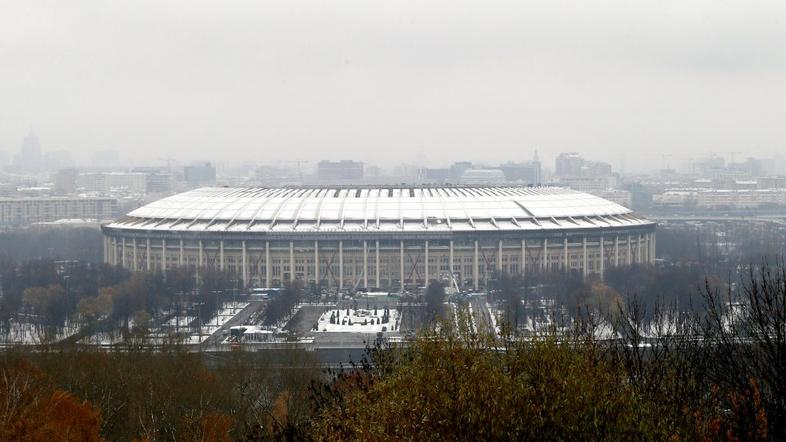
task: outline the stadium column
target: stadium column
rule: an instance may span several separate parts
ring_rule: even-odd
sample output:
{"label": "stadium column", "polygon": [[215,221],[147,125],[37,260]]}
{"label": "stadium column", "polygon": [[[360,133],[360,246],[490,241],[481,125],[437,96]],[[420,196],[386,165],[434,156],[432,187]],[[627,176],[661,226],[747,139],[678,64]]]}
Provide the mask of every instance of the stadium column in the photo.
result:
{"label": "stadium column", "polygon": [[200,238],[198,245],[198,264],[197,275],[199,272],[199,268],[200,270],[203,266],[204,262],[203,254],[204,255],[203,243],[201,239]]}
{"label": "stadium column", "polygon": [[363,269],[364,285],[366,289],[367,291],[368,289],[368,249],[367,242],[365,239],[363,242]]}
{"label": "stadium column", "polygon": [[151,260],[150,253],[151,249],[150,244],[150,240],[148,237],[146,240],[146,270],[149,271],[151,270]]}
{"label": "stadium column", "polygon": [[655,232],[653,232],[649,235],[651,235],[651,262],[655,262],[656,258],[656,236]]}
{"label": "stadium column", "polygon": [[161,258],[161,268],[162,272],[166,272],[166,253],[167,249],[166,240],[162,238],[162,242],[161,251],[162,249]]}
{"label": "stadium column", "polygon": [[183,266],[184,256],[184,242],[181,238],[179,241],[179,265],[182,269]]}
{"label": "stadium column", "polygon": [[246,242],[244,239],[241,243],[242,251],[241,249],[242,269],[242,277],[244,288],[248,285],[247,257]]}
{"label": "stadium column", "polygon": [[429,282],[429,243],[426,239],[424,247],[424,273],[425,285],[427,286]]}
{"label": "stadium column", "polygon": [[117,241],[116,237],[112,239],[113,243],[113,264],[116,265],[118,264],[117,255]]}
{"label": "stadium column", "polygon": [[121,258],[122,266],[127,269],[126,262],[126,241],[125,237],[123,238],[122,239],[122,247],[121,251],[122,255]]}
{"label": "stadium column", "polygon": [[543,254],[541,262],[541,272],[545,272],[547,270],[548,248],[548,240],[544,237],[543,244]]}
{"label": "stadium column", "polygon": [[343,241],[339,241],[338,246],[339,250],[339,290],[343,290],[344,277],[343,260]]}
{"label": "stadium column", "polygon": [[320,284],[319,269],[319,259],[318,244],[318,240],[314,240],[314,263],[315,267],[314,270],[315,280],[315,284],[318,288]]}
{"label": "stadium column", "polygon": [[403,294],[404,291],[404,242],[402,239],[400,242],[400,289]]}
{"label": "stadium column", "polygon": [[294,242],[290,240],[289,245],[289,256],[290,282],[294,282],[295,278],[295,270],[294,247]]}
{"label": "stadium column", "polygon": [[376,287],[379,288],[380,286],[380,261],[379,246],[379,242],[377,239],[375,246],[375,267]]}
{"label": "stadium column", "polygon": [[265,275],[265,286],[270,289],[272,281],[271,274],[271,270],[270,252],[269,241],[265,240],[265,264],[266,268]]}
{"label": "stadium column", "polygon": [[617,267],[619,266],[619,236],[615,234],[614,245],[614,266]]}
{"label": "stadium column", "polygon": [[520,273],[523,279],[526,271],[526,242],[523,238],[521,241],[521,268]]}
{"label": "stadium column", "polygon": [[473,270],[473,278],[474,290],[478,290],[479,286],[479,255],[478,242],[476,239],[474,242],[474,247]]}
{"label": "stadium column", "polygon": [[497,263],[496,267],[498,275],[502,275],[502,248],[503,246],[501,238],[498,242],[498,246]]}
{"label": "stadium column", "polygon": [[136,271],[138,270],[137,249],[137,242],[135,237],[132,242],[133,248],[133,270]]}
{"label": "stadium column", "polygon": [[220,262],[219,264],[219,268],[222,272],[224,269],[224,241],[220,239],[219,244],[219,258]]}
{"label": "stadium column", "polygon": [[451,285],[455,285],[454,276],[454,247],[453,240],[449,240],[449,265],[450,279],[450,283]]}
{"label": "stadium column", "polygon": [[639,235],[636,239],[636,264],[641,264],[641,240],[643,235],[640,232]]}
{"label": "stadium column", "polygon": [[603,236],[601,236],[600,239],[600,243],[599,247],[600,251],[600,278],[602,281],[604,277],[605,263],[604,241],[605,241]]}
{"label": "stadium column", "polygon": [[586,277],[588,273],[588,264],[587,243],[587,239],[585,235],[582,240],[583,254],[583,258],[582,273],[584,277]]}
{"label": "stadium column", "polygon": [[631,239],[631,235],[627,235],[627,264],[629,267],[632,263],[632,254]]}
{"label": "stadium column", "polygon": [[563,270],[566,271],[569,269],[568,250],[568,240],[567,235],[564,239],[563,244]]}
{"label": "stadium column", "polygon": [[103,263],[109,264],[108,242],[108,238],[104,236],[103,241]]}

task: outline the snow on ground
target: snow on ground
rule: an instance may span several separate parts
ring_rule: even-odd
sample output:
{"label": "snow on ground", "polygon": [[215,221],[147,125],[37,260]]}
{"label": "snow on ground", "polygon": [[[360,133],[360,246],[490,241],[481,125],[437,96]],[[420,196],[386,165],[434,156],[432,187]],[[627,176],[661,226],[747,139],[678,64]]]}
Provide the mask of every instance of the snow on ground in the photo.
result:
{"label": "snow on ground", "polygon": [[71,322],[66,322],[64,327],[58,327],[55,331],[45,329],[26,322],[18,322],[16,319],[9,321],[9,328],[6,333],[0,334],[0,343],[7,344],[20,344],[24,345],[35,344],[40,344],[46,342],[56,342],[71,336],[79,330],[79,325]]}
{"label": "snow on ground", "polygon": [[208,320],[203,322],[199,334],[191,334],[185,341],[185,343],[192,344],[202,343],[207,338],[218,330],[238,313],[250,304],[247,302],[231,302],[226,304],[218,311],[217,315],[212,317]]}
{"label": "snow on ground", "polygon": [[[324,332],[338,332],[371,333],[386,331],[398,331],[400,324],[400,315],[398,311],[394,309],[388,310],[389,314],[389,319],[387,323],[382,322],[384,312],[384,308],[378,308],[376,314],[374,314],[374,309],[359,309],[355,310],[351,309],[330,310],[322,314],[318,320],[317,331]],[[334,319],[334,323],[331,323],[331,315]]]}
{"label": "snow on ground", "polygon": [[370,291],[366,292],[360,292],[356,293],[357,298],[358,297],[385,297],[390,295],[390,292],[382,291]]}
{"label": "snow on ground", "polygon": [[495,331],[495,333],[498,337],[500,334],[500,328],[498,324],[496,311],[491,306],[487,301],[486,303],[486,308],[488,312],[491,319],[492,325]]}
{"label": "snow on ground", "polygon": [[177,317],[173,317],[163,324],[165,327],[169,327],[174,328],[178,326],[178,324],[180,329],[187,328],[187,326],[197,318],[193,316],[180,316],[179,319]]}

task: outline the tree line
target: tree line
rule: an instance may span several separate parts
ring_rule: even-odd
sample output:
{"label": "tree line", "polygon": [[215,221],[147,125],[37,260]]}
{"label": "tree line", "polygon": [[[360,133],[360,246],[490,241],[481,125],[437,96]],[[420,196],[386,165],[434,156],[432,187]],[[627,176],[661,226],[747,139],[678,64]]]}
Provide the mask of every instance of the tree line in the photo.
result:
{"label": "tree line", "polygon": [[129,325],[137,318],[149,323],[166,320],[168,316],[186,316],[206,320],[214,315],[223,303],[233,299],[233,275],[217,270],[203,269],[197,279],[195,269],[176,269],[166,272],[130,272],[118,266],[80,261],[59,261],[43,258],[21,261],[0,258],[0,332],[9,333],[13,323],[23,323],[41,331],[42,337],[55,335],[52,331],[64,327],[67,323],[84,329],[82,335],[98,332],[130,331]]}
{"label": "tree line", "polygon": [[635,296],[622,296],[607,314],[617,340],[598,339],[599,318],[593,310],[577,316],[570,333],[543,332],[523,337],[503,317],[500,335],[489,335],[466,325],[468,313],[460,311],[457,319],[426,330],[409,346],[375,342],[363,360],[339,371],[322,372],[307,353],[293,348],[270,352],[231,352],[221,355],[187,354],[174,345],[153,353],[142,346],[113,351],[97,351],[79,347],[40,347],[35,352],[20,350],[0,354],[0,439],[17,439],[24,434],[37,434],[55,440],[132,440],[367,440],[390,439],[427,440],[459,439],[584,440],[784,440],[786,434],[786,264],[752,266],[735,286],[714,287],[708,282],[697,291],[701,305],[674,322],[670,304],[656,304],[652,311]]}

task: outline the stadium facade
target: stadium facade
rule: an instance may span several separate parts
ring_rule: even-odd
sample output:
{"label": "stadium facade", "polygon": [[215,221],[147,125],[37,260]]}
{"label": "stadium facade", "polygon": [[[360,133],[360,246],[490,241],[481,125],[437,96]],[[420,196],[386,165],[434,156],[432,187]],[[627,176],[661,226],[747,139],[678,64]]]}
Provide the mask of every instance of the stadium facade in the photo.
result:
{"label": "stadium facade", "polygon": [[106,262],[133,270],[166,271],[177,267],[230,271],[246,286],[276,287],[287,281],[300,280],[327,288],[350,289],[373,287],[394,290],[424,285],[432,279],[452,280],[469,289],[480,289],[498,274],[555,271],[571,271],[602,276],[606,268],[651,262],[655,259],[655,223],[634,214],[631,210],[596,196],[563,188],[506,186],[343,186],[335,187],[235,188],[210,187],[193,190],[153,202],[103,226]]}

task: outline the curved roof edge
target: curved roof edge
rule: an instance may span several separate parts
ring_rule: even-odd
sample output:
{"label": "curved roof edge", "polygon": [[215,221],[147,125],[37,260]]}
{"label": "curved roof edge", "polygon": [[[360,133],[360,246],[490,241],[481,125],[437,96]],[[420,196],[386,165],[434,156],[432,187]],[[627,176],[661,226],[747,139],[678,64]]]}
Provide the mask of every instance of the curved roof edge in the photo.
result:
{"label": "curved roof edge", "polygon": [[627,208],[594,195],[558,187],[490,186],[454,186],[402,185],[398,186],[312,186],[249,188],[206,187],[185,192],[150,203],[107,225],[111,229],[145,230],[150,231],[272,233],[409,232],[546,231],[566,229],[591,229],[605,227],[627,227],[655,225],[650,221],[637,215]]}

